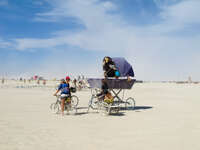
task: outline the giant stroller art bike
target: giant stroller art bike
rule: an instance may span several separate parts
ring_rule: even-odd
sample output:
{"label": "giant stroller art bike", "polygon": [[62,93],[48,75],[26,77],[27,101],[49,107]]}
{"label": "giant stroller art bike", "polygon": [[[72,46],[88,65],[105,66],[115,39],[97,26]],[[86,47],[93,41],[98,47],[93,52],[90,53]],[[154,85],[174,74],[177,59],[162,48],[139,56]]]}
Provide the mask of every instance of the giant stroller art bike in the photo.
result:
{"label": "giant stroller art bike", "polygon": [[[88,113],[90,109],[98,110],[97,111],[97,112],[102,111],[107,114],[116,113],[118,113],[121,108],[125,108],[127,110],[133,110],[135,106],[135,102],[134,98],[131,97],[125,98],[125,90],[131,89],[136,80],[134,78],[133,80],[134,74],[134,72],[132,67],[125,59],[120,57],[112,58],[112,60],[114,62],[110,63],[115,66],[113,67],[119,72],[119,76],[115,77],[97,78],[89,78],[88,81],[89,84],[91,89],[91,95],[92,95],[88,105]],[[108,89],[109,92],[113,95],[111,100],[107,99],[105,101],[105,98],[99,97],[98,93],[102,90],[102,85],[105,81],[106,82]],[[122,96],[120,96],[120,93],[122,93]]]}

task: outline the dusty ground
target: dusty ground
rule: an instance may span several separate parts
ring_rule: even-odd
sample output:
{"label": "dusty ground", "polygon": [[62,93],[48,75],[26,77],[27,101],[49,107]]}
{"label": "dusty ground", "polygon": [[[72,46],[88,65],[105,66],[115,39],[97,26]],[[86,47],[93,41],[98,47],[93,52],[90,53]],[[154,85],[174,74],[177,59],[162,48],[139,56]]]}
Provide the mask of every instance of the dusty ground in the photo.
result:
{"label": "dusty ground", "polygon": [[105,116],[91,111],[87,115],[86,108],[91,95],[89,90],[76,93],[80,100],[78,115],[65,115],[64,117],[52,113],[49,108],[49,104],[57,100],[52,96],[55,90],[53,83],[47,88],[43,87],[25,88],[16,88],[16,84],[12,82],[0,87],[0,150],[48,150],[65,149],[78,150],[82,149],[95,150],[119,150],[123,149],[148,150],[199,150],[200,146],[199,140],[200,138],[200,85],[188,84],[179,85],[171,83],[151,83],[137,84],[133,86],[132,90],[126,92],[127,97],[133,96],[136,101],[136,109],[133,111],[121,111],[119,115],[111,116]]}

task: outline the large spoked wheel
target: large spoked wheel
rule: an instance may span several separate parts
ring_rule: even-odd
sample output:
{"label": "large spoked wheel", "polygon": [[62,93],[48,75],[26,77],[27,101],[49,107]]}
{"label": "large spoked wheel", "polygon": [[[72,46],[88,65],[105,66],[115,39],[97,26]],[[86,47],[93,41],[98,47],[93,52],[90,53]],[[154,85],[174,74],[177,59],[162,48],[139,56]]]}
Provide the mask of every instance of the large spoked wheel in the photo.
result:
{"label": "large spoked wheel", "polygon": [[135,101],[132,97],[128,97],[130,98],[126,99],[125,106],[126,109],[129,110],[133,110],[135,107]]}
{"label": "large spoked wheel", "polygon": [[71,103],[72,105],[77,107],[79,102],[79,98],[77,96],[73,95],[71,97]]}
{"label": "large spoked wheel", "polygon": [[56,114],[60,113],[61,107],[60,109],[60,104],[58,103],[52,103],[50,106],[50,108],[52,112],[52,113],[56,113]]}
{"label": "large spoked wheel", "polygon": [[116,98],[114,98],[113,104],[109,107],[112,107],[110,109],[110,113],[113,114],[119,113],[120,109],[120,103],[118,99]]}
{"label": "large spoked wheel", "polygon": [[104,115],[109,115],[111,112],[111,104],[109,104],[105,102],[102,101],[99,105],[99,109],[98,107],[100,113]]}

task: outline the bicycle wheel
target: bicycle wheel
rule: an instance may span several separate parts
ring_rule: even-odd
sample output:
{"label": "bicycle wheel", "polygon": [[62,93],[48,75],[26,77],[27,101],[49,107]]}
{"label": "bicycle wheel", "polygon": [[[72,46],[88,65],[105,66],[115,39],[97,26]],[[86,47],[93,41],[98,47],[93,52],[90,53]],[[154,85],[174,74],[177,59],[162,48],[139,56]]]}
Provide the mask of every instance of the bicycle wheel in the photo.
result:
{"label": "bicycle wheel", "polygon": [[107,104],[107,103],[102,101],[102,103],[101,101],[98,108],[100,113],[104,115],[109,115],[111,112],[111,104]]}
{"label": "bicycle wheel", "polygon": [[129,110],[133,110],[135,107],[135,101],[132,97],[128,97],[130,98],[126,99],[125,106],[126,109]]}
{"label": "bicycle wheel", "polygon": [[88,107],[92,108],[93,110],[97,110],[99,106],[99,101],[96,96],[92,96],[91,100],[89,102]]}
{"label": "bicycle wheel", "polygon": [[58,103],[52,103],[50,106],[52,112],[57,114],[60,113],[61,108],[60,110],[60,104]]}
{"label": "bicycle wheel", "polygon": [[52,110],[55,104],[56,103],[51,103],[50,106],[50,110]]}
{"label": "bicycle wheel", "polygon": [[79,102],[79,98],[77,96],[73,95],[71,97],[71,103],[73,106],[77,106]]}
{"label": "bicycle wheel", "polygon": [[77,111],[77,107],[71,103],[66,103],[65,106],[65,111],[67,111],[67,114],[76,115]]}

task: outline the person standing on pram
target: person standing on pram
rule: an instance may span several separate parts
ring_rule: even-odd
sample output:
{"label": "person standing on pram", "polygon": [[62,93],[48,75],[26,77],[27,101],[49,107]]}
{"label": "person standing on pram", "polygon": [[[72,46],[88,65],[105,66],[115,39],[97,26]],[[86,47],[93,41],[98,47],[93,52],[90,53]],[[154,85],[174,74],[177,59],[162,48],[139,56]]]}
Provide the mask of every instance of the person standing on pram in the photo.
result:
{"label": "person standing on pram", "polygon": [[106,80],[107,79],[102,79],[102,82],[101,91],[98,95],[97,93],[98,100],[102,100],[107,103],[109,104],[113,103],[113,99],[114,99],[111,93],[109,92],[108,87]]}
{"label": "person standing on pram", "polygon": [[117,77],[117,79],[120,75],[119,71],[117,69],[115,64],[110,57],[106,56],[105,58],[104,56],[103,62],[103,66],[104,76],[105,78],[110,77]]}
{"label": "person standing on pram", "polygon": [[104,74],[105,78],[110,77],[117,77],[115,78],[123,77],[127,77],[128,81],[131,81],[131,77],[132,78],[135,76],[132,66],[127,62],[125,58],[121,57],[115,57],[111,58],[107,56],[105,58],[104,56],[103,62],[103,66]]}

